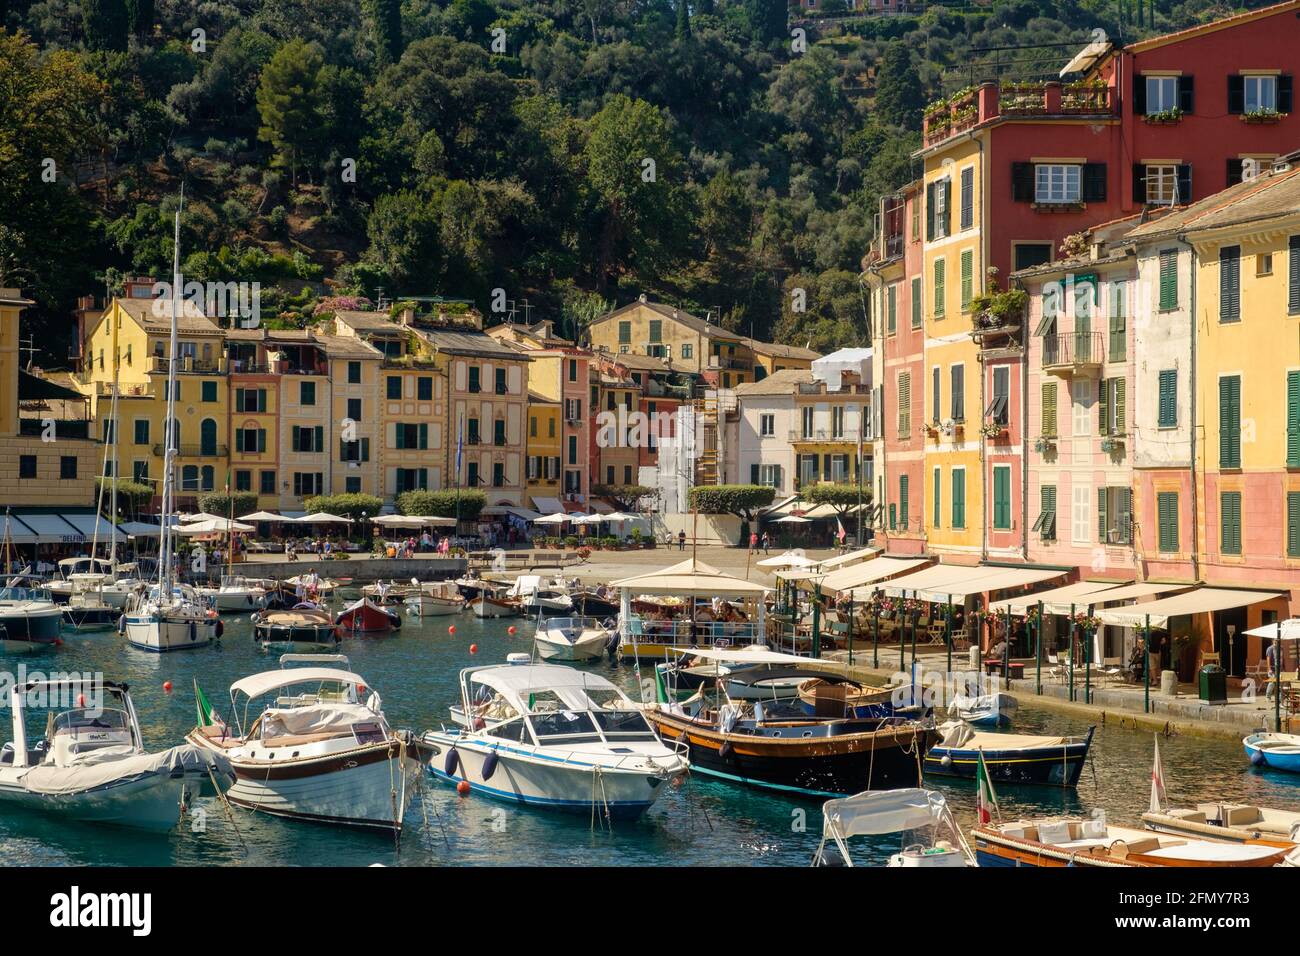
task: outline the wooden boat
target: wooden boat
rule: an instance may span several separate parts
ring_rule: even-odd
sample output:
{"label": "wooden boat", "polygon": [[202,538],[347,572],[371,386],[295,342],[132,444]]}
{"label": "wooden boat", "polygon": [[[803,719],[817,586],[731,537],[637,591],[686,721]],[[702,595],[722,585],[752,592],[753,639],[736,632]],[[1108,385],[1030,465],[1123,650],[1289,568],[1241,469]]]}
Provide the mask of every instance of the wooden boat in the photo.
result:
{"label": "wooden boat", "polygon": [[797,695],[804,713],[824,717],[880,718],[907,712],[912,716],[919,716],[922,710],[913,705],[914,693],[911,685],[895,687],[876,687],[863,684],[833,673],[819,673],[805,679],[797,685]]}
{"label": "wooden boat", "polygon": [[399,615],[387,608],[377,605],[364,597],[341,611],[335,619],[337,633],[342,637],[383,634],[389,633],[401,627],[401,619]]}
{"label": "wooden boat", "polygon": [[971,697],[961,695],[955,696],[950,703],[948,711],[950,716],[975,727],[994,727],[1009,724],[1018,707],[1017,701],[1011,695],[1003,693],[994,693]]}
{"label": "wooden boat", "polygon": [[1150,830],[1192,837],[1239,842],[1262,840],[1293,846],[1300,842],[1300,812],[1235,803],[1201,803],[1195,808],[1163,808],[1159,811],[1148,811],[1142,815],[1142,822]]}
{"label": "wooden boat", "polygon": [[1091,727],[1085,737],[1016,735],[974,731],[969,725],[959,721],[950,721],[938,727],[943,739],[925,755],[925,772],[932,774],[972,779],[976,777],[981,752],[990,777],[995,782],[1073,787],[1077,784],[1089,751],[1095,728]]}
{"label": "wooden boat", "polygon": [[333,650],[341,640],[336,625],[330,613],[318,605],[302,603],[289,610],[263,610],[250,616],[254,629],[254,639],[264,650],[279,652],[320,652]]}
{"label": "wooden boat", "polygon": [[1293,773],[1300,773],[1300,735],[1276,733],[1256,733],[1243,738],[1243,745],[1250,763],[1257,767],[1265,767]]}
{"label": "wooden boat", "polygon": [[983,824],[971,830],[979,866],[1090,867],[1271,867],[1280,864],[1290,848],[1263,841],[1232,842],[1165,835],[1135,828],[1110,825],[1103,819],[1045,819]]}
{"label": "wooden boat", "polygon": [[603,619],[607,617],[617,618],[620,612],[619,603],[617,595],[602,595],[596,590],[588,588],[571,590],[570,595],[574,609],[579,615]]}
{"label": "wooden boat", "polygon": [[520,603],[505,596],[501,589],[488,590],[484,589],[477,597],[469,600],[469,606],[474,615],[480,618],[498,618],[523,616],[523,610]]}

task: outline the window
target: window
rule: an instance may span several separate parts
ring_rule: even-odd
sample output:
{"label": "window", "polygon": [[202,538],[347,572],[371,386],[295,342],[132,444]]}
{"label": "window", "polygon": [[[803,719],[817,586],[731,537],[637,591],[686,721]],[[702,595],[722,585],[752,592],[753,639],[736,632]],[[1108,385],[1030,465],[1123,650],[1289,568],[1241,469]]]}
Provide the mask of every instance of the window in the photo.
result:
{"label": "window", "polygon": [[266,429],[237,429],[234,432],[235,449],[237,452],[255,454],[266,453]]}
{"label": "window", "polygon": [[1145,86],[1145,105],[1144,114],[1149,115],[1167,112],[1180,107],[1178,93],[1178,77],[1172,76],[1144,76]]}
{"label": "window", "polygon": [[362,482],[360,477],[345,477],[345,492],[351,494],[362,493]]}
{"label": "window", "polygon": [[1011,530],[1011,466],[995,465],[993,469],[993,528],[1000,530]]}
{"label": "window", "polygon": [[771,437],[775,435],[775,416],[772,414],[760,414],[760,435],[763,437]]}
{"label": "window", "polygon": [[1289,558],[1300,558],[1300,492],[1289,491],[1286,496],[1287,510],[1286,543],[1286,553]]}
{"label": "window", "polygon": [[961,253],[960,259],[961,279],[961,308],[963,312],[969,311],[971,301],[973,297],[973,254],[971,250],[966,250]]}
{"label": "window", "polygon": [[1219,252],[1219,276],[1220,280],[1219,317],[1220,323],[1234,323],[1240,321],[1240,246],[1224,246]]}
{"label": "window", "polygon": [[960,229],[964,230],[972,228],[973,224],[974,179],[974,167],[966,167],[961,171],[960,200]]}
{"label": "window", "polygon": [[814,409],[810,406],[806,406],[801,409],[801,421],[802,431],[801,433],[803,438],[811,438],[814,434]]}
{"label": "window", "polygon": [[1159,371],[1158,380],[1159,384],[1158,405],[1158,428],[1175,428],[1177,424],[1177,372],[1173,369],[1165,369]]}
{"label": "window", "polygon": [[568,436],[568,464],[573,465],[578,464],[578,443],[577,436]]}
{"label": "window", "polygon": [[433,379],[429,376],[421,376],[417,378],[417,400],[422,401],[431,401],[433,397]]}
{"label": "window", "polygon": [[77,468],[78,460],[76,456],[60,456],[60,480],[75,480],[77,477]]}
{"label": "window", "polygon": [[942,478],[941,468],[936,466],[933,470],[932,480],[933,498],[933,506],[932,510],[933,520],[933,526],[937,528],[941,526]]}
{"label": "window", "polygon": [[312,453],[318,453],[324,450],[322,426],[293,426],[291,435],[292,441],[292,450],[297,452]]}
{"label": "window", "polygon": [[952,513],[951,526],[955,529],[965,529],[965,468],[954,468],[952,472]]}
{"label": "window", "polygon": [[944,317],[946,288],[945,277],[945,259],[939,258],[933,262],[933,313],[936,318]]}
{"label": "window", "polygon": [[[428,448],[428,423],[395,423],[393,427],[394,431],[394,447],[398,449],[413,449],[422,450]],[[469,419],[469,445],[478,444],[477,419]]]}
{"label": "window", "polygon": [[495,394],[500,395],[507,395],[507,370],[503,367],[499,367],[494,370],[494,385]]}
{"label": "window", "polygon": [[305,497],[319,495],[323,492],[323,473],[309,473],[295,472],[293,481],[294,495],[298,497]]}
{"label": "window", "polygon": [[662,320],[649,320],[649,342],[658,344],[662,342]]}
{"label": "window", "polygon": [[340,440],[339,446],[340,450],[339,461],[344,462],[366,462],[370,460],[369,438],[363,438],[356,440]]}
{"label": "window", "polygon": [[1123,282],[1115,282],[1110,285],[1109,328],[1109,362],[1125,361],[1127,349],[1126,328],[1127,284]]}
{"label": "window", "polygon": [[362,366],[360,361],[349,361],[347,364],[347,380],[348,384],[360,384],[362,381]]}
{"label": "window", "polygon": [[758,479],[756,483],[762,485],[780,489],[781,485],[781,469],[779,465],[758,465]]}
{"label": "window", "polygon": [[251,492],[252,488],[252,475],[251,471],[245,470],[236,470],[234,473],[234,480],[235,490],[239,492]]}
{"label": "window", "polygon": [[468,391],[471,393],[477,393],[481,391],[481,369],[477,366],[470,366],[468,370]]}
{"label": "window", "polygon": [[150,442],[150,421],[147,419],[136,419],[134,422],[134,443],[137,445],[148,445]]}
{"label": "window", "polygon": [[622,345],[631,345],[631,321],[620,321],[618,325],[618,343]]}
{"label": "window", "polygon": [[681,357],[684,359],[691,359],[693,356],[693,345],[684,343],[681,347]]}
{"label": "window", "polygon": [[615,470],[614,466],[606,466],[606,484],[613,485],[615,482]]}
{"label": "window", "polygon": [[268,407],[266,389],[239,388],[235,389],[235,412],[256,413],[265,413]]}
{"label": "window", "polygon": [[1126,487],[1100,487],[1098,491],[1098,540],[1104,544],[1117,544],[1126,545],[1131,543],[1131,508],[1132,496],[1131,489]]}
{"label": "window", "polygon": [[1054,381],[1044,381],[1041,387],[1041,435],[1047,437],[1054,437],[1058,434],[1057,429],[1057,395],[1058,383]]}
{"label": "window", "polygon": [[1042,540],[1047,541],[1055,540],[1056,534],[1056,512],[1057,490],[1055,485],[1042,485],[1040,489],[1040,510],[1039,515],[1032,527],[1032,531],[1040,535]]}
{"label": "window", "polygon": [[632,469],[632,465],[624,465],[624,481],[625,485],[631,485],[633,482]]}
{"label": "window", "polygon": [[1074,544],[1081,545],[1087,545],[1092,543],[1091,519],[1091,486],[1076,483],[1072,485],[1071,539]]}
{"label": "window", "polygon": [[1244,97],[1244,112],[1248,114],[1259,112],[1278,112],[1277,100],[1278,84],[1278,77],[1274,75],[1248,75],[1243,77]]}
{"label": "window", "polygon": [[347,417],[354,422],[360,422],[362,418],[362,399],[356,398],[349,398],[346,403],[347,413]]}
{"label": "window", "polygon": [[1257,277],[1265,277],[1273,275],[1273,257],[1271,253],[1258,253],[1256,256],[1256,268],[1255,273]]}
{"label": "window", "polygon": [[1035,203],[1074,203],[1082,201],[1082,167],[1074,164],[1036,164],[1035,169]]}
{"label": "window", "polygon": [[906,474],[899,474],[899,513],[898,517],[901,528],[905,531],[908,529],[909,521],[909,505],[910,487],[909,476]]}
{"label": "window", "polygon": [[149,479],[149,462],[137,460],[133,462],[133,466],[132,470],[133,480],[139,483],[147,483]]}
{"label": "window", "polygon": [[898,391],[898,438],[910,438],[911,426],[910,373],[904,372],[898,375],[897,385]]}
{"label": "window", "polygon": [[1176,553],[1179,548],[1179,496],[1177,492],[1157,492],[1158,551],[1162,553]]}
{"label": "window", "polygon": [[506,423],[504,419],[496,419],[494,422],[494,445],[499,446],[503,446],[507,443],[506,434]]}
{"label": "window", "polygon": [[994,424],[1005,425],[1009,423],[1009,393],[1010,367],[1005,365],[993,367],[992,389],[993,395],[985,414]]}
{"label": "window", "polygon": [[926,184],[927,241],[935,241],[951,234],[950,221],[949,202],[951,187],[950,178],[945,178]]}
{"label": "window", "polygon": [[1159,255],[1159,309],[1164,311],[1178,308],[1178,262],[1176,250],[1162,250]]}
{"label": "window", "polygon": [[933,420],[936,425],[940,423],[942,418],[941,383],[941,370],[939,366],[934,366],[932,370],[932,398]]}
{"label": "window", "polygon": [[920,209],[921,203],[914,197],[909,200],[911,221],[910,219],[910,229],[912,241],[921,241]]}
{"label": "window", "polygon": [[1126,434],[1126,382],[1124,378],[1116,377],[1102,380],[1099,395],[1100,406],[1099,413],[1099,433],[1105,436]]}
{"label": "window", "polygon": [[556,437],[556,427],[557,423],[555,418],[553,417],[548,418],[548,437],[552,438]]}
{"label": "window", "polygon": [[1015,271],[1049,263],[1052,261],[1052,245],[1048,243],[1020,243],[1015,246],[1014,255]]}
{"label": "window", "polygon": [[181,477],[181,491],[195,491],[199,490],[199,470],[197,466],[189,465],[183,467]]}
{"label": "window", "polygon": [[402,380],[400,376],[388,376],[386,380],[386,396],[388,400],[400,400],[402,397]]}
{"label": "window", "polygon": [[1219,463],[1221,468],[1241,468],[1240,446],[1241,442],[1241,381],[1240,376],[1220,376],[1219,381]]}
{"label": "window", "polygon": [[964,422],[964,365],[956,364],[951,367],[950,377],[951,381],[950,387],[951,397],[951,417],[954,422]]}
{"label": "window", "polygon": [[841,405],[836,405],[831,410],[831,437],[837,439],[844,438],[844,416],[845,408]]}
{"label": "window", "polygon": [[276,471],[260,471],[260,494],[276,494]]}
{"label": "window", "polygon": [[1226,555],[1240,555],[1242,551],[1241,504],[1241,492],[1221,492],[1220,498],[1221,536],[1220,553]]}
{"label": "window", "polygon": [[[178,403],[182,401],[183,383],[184,382],[178,381],[175,384],[175,399]],[[166,380],[164,380],[163,387],[163,396],[165,400],[167,398],[170,390],[170,383]]]}
{"label": "window", "polygon": [[479,484],[479,463],[475,461],[471,461],[467,463],[467,485],[470,487],[477,487]]}
{"label": "window", "polygon": [[316,382],[300,382],[300,404],[306,406],[314,406],[316,401]]}
{"label": "window", "polygon": [[205,381],[201,382],[201,401],[205,403],[214,403],[218,401],[218,383],[214,381]]}
{"label": "window", "polygon": [[1180,200],[1177,194],[1178,182],[1178,167],[1174,165],[1153,165],[1145,166],[1145,202],[1156,204],[1172,204]]}
{"label": "window", "polygon": [[400,493],[406,490],[427,490],[427,469],[421,468],[417,469],[399,468],[395,470],[396,492]]}
{"label": "window", "polygon": [[530,439],[538,437],[538,420],[535,415],[530,417],[529,434]]}
{"label": "window", "polygon": [[922,279],[918,276],[911,279],[910,291],[911,299],[910,305],[911,329],[920,329],[922,325]]}
{"label": "window", "polygon": [[500,462],[494,462],[492,467],[493,471],[492,483],[493,487],[502,487],[506,484],[505,479],[504,463]]}

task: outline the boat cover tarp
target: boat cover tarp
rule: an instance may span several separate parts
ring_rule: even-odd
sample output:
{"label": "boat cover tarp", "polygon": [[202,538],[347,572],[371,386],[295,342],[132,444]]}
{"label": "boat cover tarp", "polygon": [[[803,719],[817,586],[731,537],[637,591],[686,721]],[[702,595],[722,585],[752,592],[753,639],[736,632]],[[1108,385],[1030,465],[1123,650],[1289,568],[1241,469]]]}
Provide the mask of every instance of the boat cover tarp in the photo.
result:
{"label": "boat cover tarp", "polygon": [[827,829],[845,838],[856,836],[886,834],[932,826],[943,818],[947,810],[945,797],[941,793],[918,788],[907,788],[887,791],[870,791],[847,797],[828,800],[823,805],[823,814]]}
{"label": "boat cover tarp", "polygon": [[32,793],[47,794],[68,794],[79,793],[154,774],[171,775],[185,772],[206,774],[209,766],[217,773],[230,773],[230,765],[225,759],[203,748],[186,744],[158,753],[146,753],[123,757],[121,748],[106,748],[83,755],[73,767],[60,767],[41,765],[32,768],[23,778],[23,786]]}
{"label": "boat cover tarp", "polygon": [[285,736],[343,732],[349,730],[355,722],[375,719],[375,713],[364,705],[332,702],[306,706],[264,711],[262,719],[262,733],[263,739]]}
{"label": "boat cover tarp", "polygon": [[1144,627],[1149,618],[1150,626],[1159,629],[1166,629],[1170,618],[1186,615],[1205,613],[1242,607],[1283,597],[1282,593],[1203,587],[1191,591],[1145,604],[1099,610],[1095,614],[1103,623],[1126,627]]}
{"label": "boat cover tarp", "polygon": [[937,728],[943,736],[937,747],[951,749],[997,751],[1020,750],[1033,748],[1063,745],[1069,741],[1063,736],[1049,736],[1008,734],[977,731],[964,721],[948,721]]}

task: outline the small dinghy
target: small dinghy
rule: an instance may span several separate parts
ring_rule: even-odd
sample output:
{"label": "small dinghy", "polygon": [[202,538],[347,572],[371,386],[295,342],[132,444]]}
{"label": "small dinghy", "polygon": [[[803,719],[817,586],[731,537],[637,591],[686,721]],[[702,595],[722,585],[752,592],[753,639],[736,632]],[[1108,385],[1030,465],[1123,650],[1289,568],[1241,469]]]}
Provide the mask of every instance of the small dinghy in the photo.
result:
{"label": "small dinghy", "polygon": [[951,717],[976,727],[995,727],[1009,724],[1018,707],[1017,701],[1011,695],[1003,693],[995,693],[971,697],[956,695],[949,704],[948,712]]}
{"label": "small dinghy", "polygon": [[1300,736],[1280,733],[1256,733],[1243,738],[1243,745],[1250,763],[1257,767],[1274,769],[1294,773],[1300,773]]}
{"label": "small dinghy", "polygon": [[336,629],[340,637],[387,634],[401,627],[400,615],[388,608],[375,604],[366,598],[362,598],[339,613],[335,620]]}
{"label": "small dinghy", "polygon": [[505,596],[502,589],[490,590],[485,587],[477,597],[470,600],[469,605],[471,611],[477,617],[486,619],[523,616],[523,610],[520,603]]}
{"label": "small dinghy", "polygon": [[926,773],[975,779],[981,757],[991,779],[996,782],[1023,784],[1041,784],[1073,788],[1077,784],[1089,751],[1095,728],[1091,727],[1085,737],[1017,735],[974,731],[969,724],[953,720],[939,726],[941,740],[925,755],[924,768]]}
{"label": "small dinghy", "polygon": [[304,602],[289,610],[263,610],[251,616],[254,629],[254,639],[263,650],[280,653],[291,652],[323,652],[335,649],[340,640],[334,620],[328,611],[318,605]]}
{"label": "small dinghy", "polygon": [[874,836],[898,833],[914,833],[925,836],[925,842],[911,842],[889,858],[888,867],[932,868],[977,867],[974,854],[953,817],[942,793],[917,787],[874,792],[868,791],[847,797],[828,800],[823,805],[823,836],[813,858],[813,867],[853,866],[847,841],[853,836]]}
{"label": "small dinghy", "polygon": [[602,623],[591,617],[539,617],[535,638],[535,643],[540,657],[547,660],[582,661],[600,658],[616,633],[616,626],[612,620]]}
{"label": "small dinghy", "polygon": [[[193,797],[227,788],[235,781],[231,765],[224,757],[187,744],[152,754],[144,749],[138,718],[125,684],[68,678],[13,685],[10,694],[13,736],[0,752],[0,801],[67,817],[82,822],[114,824],[161,832],[175,828],[183,808]],[[44,736],[34,749],[27,746],[26,713],[38,699],[47,713]]]}

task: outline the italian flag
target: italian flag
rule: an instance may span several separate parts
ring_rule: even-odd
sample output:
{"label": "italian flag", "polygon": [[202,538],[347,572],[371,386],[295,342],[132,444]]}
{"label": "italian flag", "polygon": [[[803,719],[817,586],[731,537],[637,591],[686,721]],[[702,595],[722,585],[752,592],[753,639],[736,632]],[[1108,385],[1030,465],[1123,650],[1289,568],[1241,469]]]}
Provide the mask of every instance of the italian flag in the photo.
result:
{"label": "italian flag", "polygon": [[1149,812],[1163,813],[1166,796],[1165,782],[1159,748],[1159,734],[1153,735],[1155,744],[1151,791],[1149,807]]}
{"label": "italian flag", "polygon": [[224,723],[211,706],[208,700],[195,679],[194,684],[197,726],[202,727],[213,726],[224,726]]}
{"label": "italian flag", "polygon": [[981,747],[979,754],[979,758],[977,770],[978,794],[977,814],[980,825],[985,825],[991,822],[993,813],[997,808],[996,797],[987,768]]}

